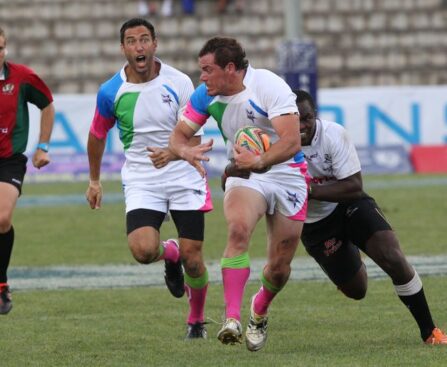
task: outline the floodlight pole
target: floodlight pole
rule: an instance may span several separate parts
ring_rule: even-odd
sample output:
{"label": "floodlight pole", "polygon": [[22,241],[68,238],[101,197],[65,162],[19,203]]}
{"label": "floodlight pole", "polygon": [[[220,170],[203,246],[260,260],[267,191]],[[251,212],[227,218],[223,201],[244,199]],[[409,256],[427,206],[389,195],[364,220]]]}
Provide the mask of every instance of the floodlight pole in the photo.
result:
{"label": "floodlight pole", "polygon": [[288,40],[298,39],[302,39],[303,33],[303,29],[301,7],[301,0],[283,0],[284,7],[285,23],[285,39]]}

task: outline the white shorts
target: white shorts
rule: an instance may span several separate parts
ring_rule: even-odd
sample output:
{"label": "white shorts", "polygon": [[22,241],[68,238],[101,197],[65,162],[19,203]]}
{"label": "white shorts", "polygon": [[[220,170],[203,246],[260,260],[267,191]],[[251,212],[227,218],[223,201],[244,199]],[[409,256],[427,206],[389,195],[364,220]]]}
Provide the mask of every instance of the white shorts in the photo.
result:
{"label": "white shorts", "polygon": [[[129,184],[124,186],[124,190],[126,207],[126,213],[136,209],[150,209],[166,213],[170,210],[192,210],[209,211],[213,209],[211,199],[210,191],[206,179],[203,179],[201,183],[194,186],[181,183],[174,181],[161,184],[149,184],[143,185],[140,183],[136,185]],[[195,187],[193,190],[191,187]]]}
{"label": "white shorts", "polygon": [[132,163],[126,161],[121,170],[122,180],[124,190],[126,207],[126,213],[136,209],[150,209],[166,213],[170,210],[194,210],[209,211],[213,209],[212,205],[210,192],[206,178],[202,178],[198,171],[187,162],[182,160],[178,160],[171,162],[161,169],[157,169],[150,164]]}
{"label": "white shorts", "polygon": [[291,220],[302,221],[306,220],[307,210],[307,186],[305,177],[307,173],[307,163],[300,164],[275,166],[269,171],[263,174],[251,173],[250,178],[246,179],[235,177],[228,177],[225,188],[225,193],[228,193],[232,188],[239,187],[246,187],[257,191],[265,198],[267,205],[267,214],[273,215],[276,210]]}

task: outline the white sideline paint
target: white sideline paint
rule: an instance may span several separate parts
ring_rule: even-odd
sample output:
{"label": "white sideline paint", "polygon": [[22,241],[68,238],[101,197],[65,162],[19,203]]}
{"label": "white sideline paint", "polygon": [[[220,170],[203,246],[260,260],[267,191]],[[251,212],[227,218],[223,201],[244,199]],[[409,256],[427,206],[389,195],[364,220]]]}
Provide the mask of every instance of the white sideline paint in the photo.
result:
{"label": "white sideline paint", "polygon": [[[8,274],[11,290],[64,289],[84,289],[115,288],[145,286],[164,286],[164,263],[160,262],[152,265],[131,265],[77,266],[27,267],[11,267]],[[447,275],[447,254],[438,256],[417,256],[407,257],[418,272],[420,276],[431,275]],[[292,264],[291,280],[327,280],[326,276],[312,258],[295,258]],[[220,261],[206,262],[211,283],[221,283]],[[388,276],[367,257],[365,261],[370,279],[384,278]],[[250,281],[259,281],[259,276],[264,264],[264,260],[252,259]]]}

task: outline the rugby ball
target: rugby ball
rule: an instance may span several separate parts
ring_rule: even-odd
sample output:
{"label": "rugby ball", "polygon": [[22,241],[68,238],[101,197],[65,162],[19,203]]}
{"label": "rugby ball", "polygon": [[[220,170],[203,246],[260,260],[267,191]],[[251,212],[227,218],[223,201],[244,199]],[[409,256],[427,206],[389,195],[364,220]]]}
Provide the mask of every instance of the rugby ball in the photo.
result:
{"label": "rugby ball", "polygon": [[[256,155],[260,155],[265,152],[268,151],[271,145],[270,139],[267,133],[261,129],[257,127],[253,126],[247,126],[239,129],[236,133],[234,139],[235,144],[237,144],[245,148]],[[269,166],[261,170],[254,170],[251,172],[260,173],[264,173],[270,170],[271,166]]]}
{"label": "rugby ball", "polygon": [[237,144],[245,148],[256,155],[260,155],[265,152],[268,151],[271,145],[269,135],[261,129],[257,127],[253,126],[247,126],[241,128],[236,132],[234,140],[235,144]]}

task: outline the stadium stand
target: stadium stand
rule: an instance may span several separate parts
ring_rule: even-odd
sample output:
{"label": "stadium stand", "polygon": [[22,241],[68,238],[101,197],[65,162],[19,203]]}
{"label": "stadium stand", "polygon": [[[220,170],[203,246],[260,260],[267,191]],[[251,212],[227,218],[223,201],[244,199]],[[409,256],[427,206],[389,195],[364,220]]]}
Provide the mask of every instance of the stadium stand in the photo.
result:
{"label": "stadium stand", "polygon": [[[332,87],[390,85],[432,85],[447,84],[445,68],[447,61],[447,0],[348,0],[338,1],[316,0],[297,0],[301,5],[303,16],[303,31],[307,38],[315,41],[318,49],[319,87]],[[139,0],[0,0],[0,23],[9,36],[8,46],[11,59],[31,66],[46,80],[55,93],[95,93],[100,82],[106,79],[120,67],[123,61],[116,41],[118,30],[124,20],[138,15]],[[227,11],[221,15],[217,10],[215,0],[195,0],[195,14],[186,15],[182,12],[180,2],[175,0],[172,17],[166,17],[156,14],[148,17],[158,29],[160,41],[159,56],[165,61],[190,74],[194,81],[198,82],[197,52],[206,39],[216,34],[236,36],[246,48],[251,63],[256,67],[264,67],[275,70],[277,46],[284,36],[284,17],[283,0],[246,0],[242,13],[235,5],[235,1],[230,2]],[[163,0],[153,0],[159,8]]]}

